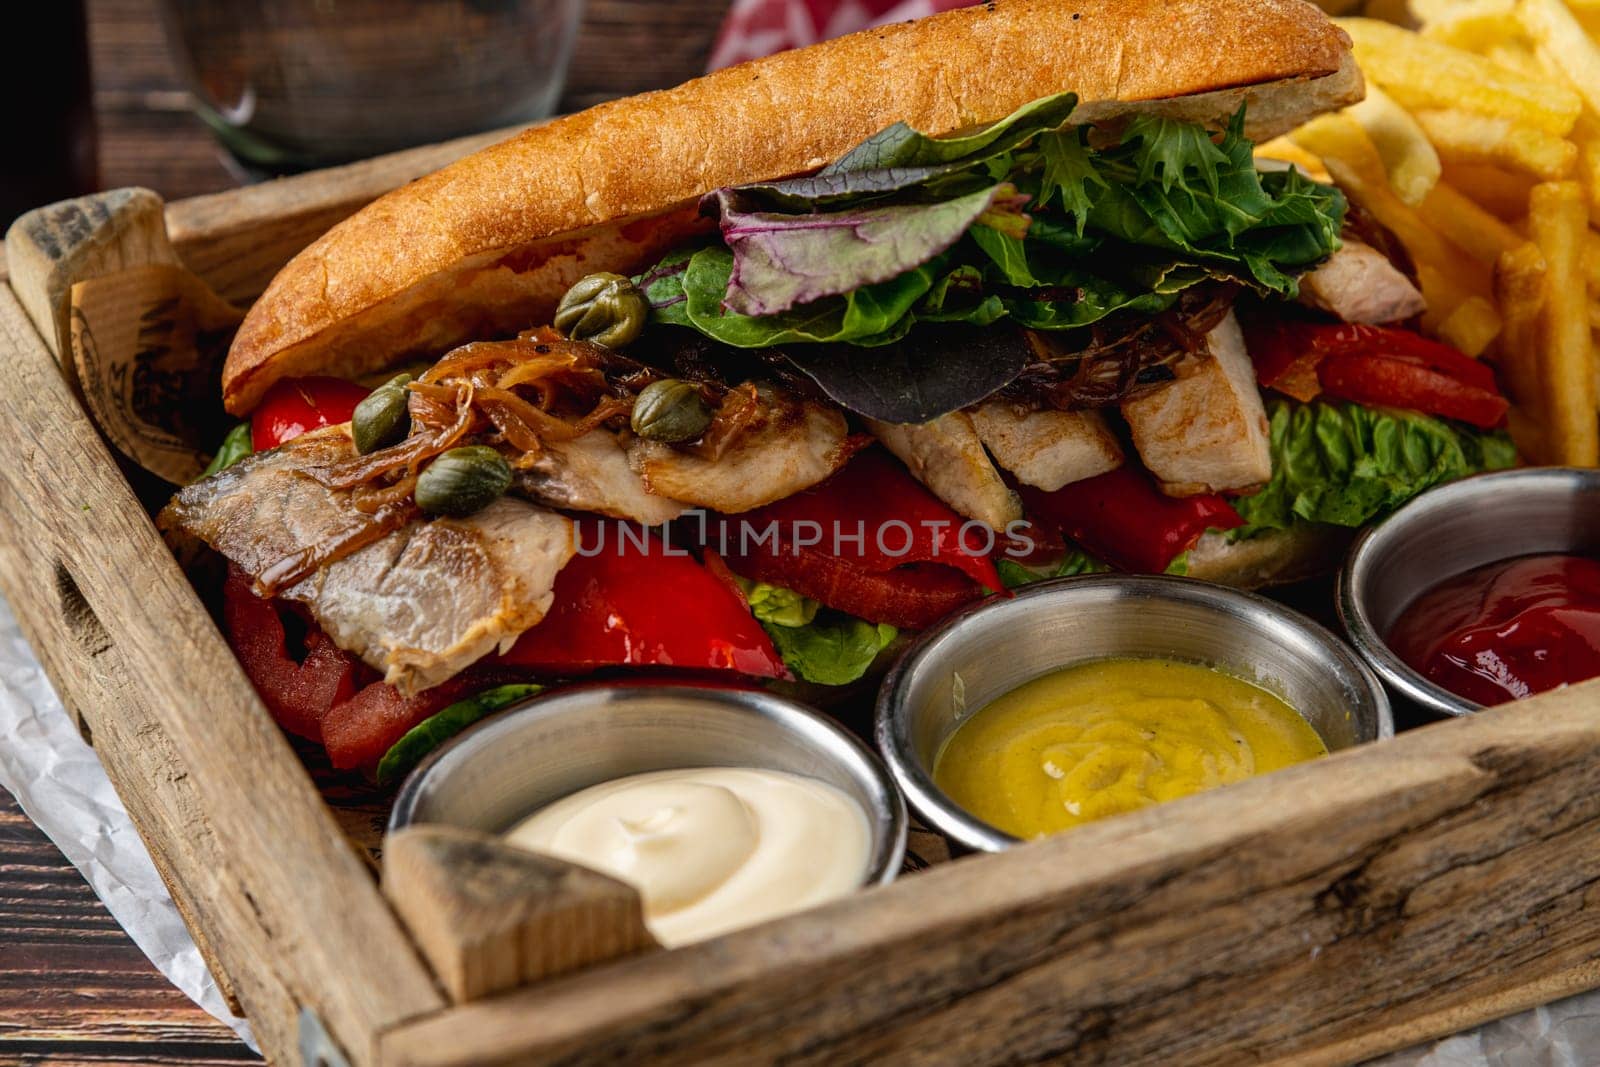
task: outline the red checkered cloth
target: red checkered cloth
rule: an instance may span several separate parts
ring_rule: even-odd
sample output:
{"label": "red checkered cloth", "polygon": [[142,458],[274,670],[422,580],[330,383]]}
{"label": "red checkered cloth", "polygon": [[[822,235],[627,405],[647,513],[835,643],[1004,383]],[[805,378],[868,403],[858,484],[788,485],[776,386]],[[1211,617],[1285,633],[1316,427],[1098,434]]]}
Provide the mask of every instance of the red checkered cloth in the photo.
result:
{"label": "red checkered cloth", "polygon": [[734,0],[713,48],[708,65],[709,71],[871,27],[915,18],[958,7],[968,6],[978,0]]}

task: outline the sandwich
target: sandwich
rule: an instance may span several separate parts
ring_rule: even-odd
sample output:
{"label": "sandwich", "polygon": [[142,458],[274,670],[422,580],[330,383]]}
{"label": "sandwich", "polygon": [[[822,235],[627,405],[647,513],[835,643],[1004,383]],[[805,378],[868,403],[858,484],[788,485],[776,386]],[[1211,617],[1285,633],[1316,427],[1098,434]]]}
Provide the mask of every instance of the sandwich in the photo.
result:
{"label": "sandwich", "polygon": [[1347,36],[1302,0],[997,0],[725,69],[677,88],[614,102],[529,130],[385,196],[332,229],[283,268],[240,327],[221,374],[224,406],[241,418],[206,477],[180,491],[158,520],[173,541],[226,559],[220,620],[253,683],[285,729],[324,744],[334,764],[392,777],[443,736],[536,686],[606,672],[640,670],[848,690],[906,634],[1025,581],[1106,569],[1176,573],[1252,587],[1324,570],[1350,532],[1439,481],[1514,462],[1493,372],[1414,328],[1425,308],[1402,247],[1329,184],[1255,156],[1253,145],[1363,95]]}

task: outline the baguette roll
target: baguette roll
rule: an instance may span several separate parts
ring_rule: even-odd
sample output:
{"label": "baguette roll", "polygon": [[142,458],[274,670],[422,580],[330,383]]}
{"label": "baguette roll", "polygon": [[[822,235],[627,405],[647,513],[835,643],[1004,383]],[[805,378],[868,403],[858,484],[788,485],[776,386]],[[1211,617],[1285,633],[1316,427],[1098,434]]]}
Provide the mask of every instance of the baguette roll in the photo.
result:
{"label": "baguette roll", "polygon": [[711,225],[696,212],[699,197],[717,187],[788,177],[816,170],[884,127],[900,120],[931,135],[945,135],[1000,119],[1031,100],[1066,90],[1079,95],[1078,122],[1103,121],[1137,108],[1216,125],[1246,104],[1248,134],[1259,139],[1282,133],[1319,112],[1359,100],[1363,87],[1346,35],[1306,0],[993,0],[986,4],[857,34],[725,69],[672,89],[614,101],[527,131],[388,194],[335,227],[286,265],[241,325],[222,371],[225,406],[236,415],[248,413],[278,378],[314,374],[357,377],[470,340],[509,335],[547,320],[564,289],[594,270],[633,273]]}

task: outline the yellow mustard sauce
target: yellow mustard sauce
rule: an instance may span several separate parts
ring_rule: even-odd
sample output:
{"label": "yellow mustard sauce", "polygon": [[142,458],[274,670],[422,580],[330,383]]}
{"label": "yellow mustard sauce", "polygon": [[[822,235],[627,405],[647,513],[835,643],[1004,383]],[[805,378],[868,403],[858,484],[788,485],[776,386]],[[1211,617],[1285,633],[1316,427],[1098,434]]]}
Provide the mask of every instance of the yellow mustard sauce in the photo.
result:
{"label": "yellow mustard sauce", "polygon": [[1250,683],[1208,667],[1168,660],[1127,658],[1095,661],[1070,667],[1031,681],[979,709],[952,734],[935,760],[934,781],[949,797],[976,817],[1019,838],[1040,837],[1098,819],[1199,792],[1326,754],[1326,745],[1307,721],[1281,699]]}

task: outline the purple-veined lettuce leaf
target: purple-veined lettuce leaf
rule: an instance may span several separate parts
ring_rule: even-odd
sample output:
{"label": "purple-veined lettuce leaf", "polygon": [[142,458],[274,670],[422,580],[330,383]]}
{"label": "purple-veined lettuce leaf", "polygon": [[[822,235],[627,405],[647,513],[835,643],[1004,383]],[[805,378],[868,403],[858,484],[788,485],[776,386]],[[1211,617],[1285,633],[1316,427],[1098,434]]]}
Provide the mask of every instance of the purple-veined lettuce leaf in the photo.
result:
{"label": "purple-veined lettuce leaf", "polygon": [[734,190],[722,189],[708,195],[708,202],[716,205],[723,242],[733,255],[733,267],[723,302],[727,310],[743,315],[762,316],[781,314],[797,305],[844,294],[906,273],[949,250],[991,206],[1002,191],[1014,195],[1010,186],[997,185],[942,202],[882,205],[826,212],[790,214],[751,209],[749,201]]}

